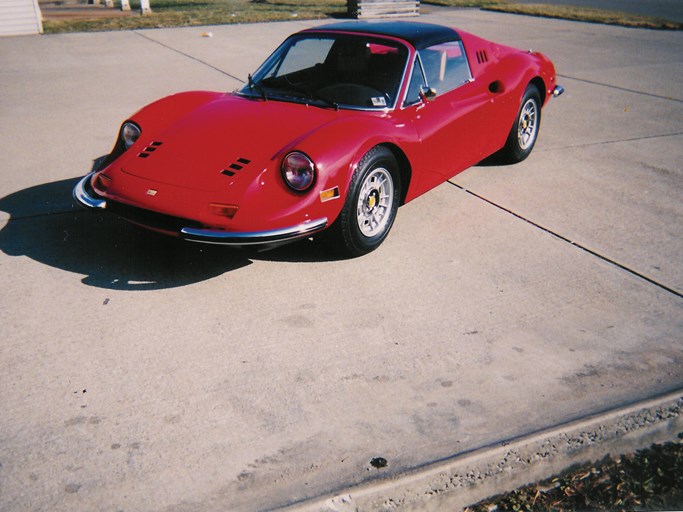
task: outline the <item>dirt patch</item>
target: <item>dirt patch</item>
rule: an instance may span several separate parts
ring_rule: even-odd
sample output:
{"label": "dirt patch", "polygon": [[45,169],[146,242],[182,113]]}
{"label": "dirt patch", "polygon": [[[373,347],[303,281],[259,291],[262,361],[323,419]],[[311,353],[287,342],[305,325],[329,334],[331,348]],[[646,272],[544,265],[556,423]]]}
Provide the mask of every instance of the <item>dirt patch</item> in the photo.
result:
{"label": "dirt patch", "polygon": [[118,7],[109,8],[102,5],[74,4],[72,3],[52,2],[50,3],[40,3],[40,7],[43,20],[58,20],[62,21],[69,20],[85,20],[90,19],[113,18],[136,16],[140,16],[139,11],[123,11]]}

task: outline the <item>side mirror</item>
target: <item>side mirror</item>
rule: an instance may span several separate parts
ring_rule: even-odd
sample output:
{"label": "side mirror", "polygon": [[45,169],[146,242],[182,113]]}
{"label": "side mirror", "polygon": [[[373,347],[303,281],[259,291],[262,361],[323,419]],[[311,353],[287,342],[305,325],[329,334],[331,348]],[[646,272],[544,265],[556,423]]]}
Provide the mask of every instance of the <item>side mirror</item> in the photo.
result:
{"label": "side mirror", "polygon": [[436,90],[430,87],[422,87],[420,90],[420,96],[423,102],[432,101],[435,97],[436,99],[437,94]]}

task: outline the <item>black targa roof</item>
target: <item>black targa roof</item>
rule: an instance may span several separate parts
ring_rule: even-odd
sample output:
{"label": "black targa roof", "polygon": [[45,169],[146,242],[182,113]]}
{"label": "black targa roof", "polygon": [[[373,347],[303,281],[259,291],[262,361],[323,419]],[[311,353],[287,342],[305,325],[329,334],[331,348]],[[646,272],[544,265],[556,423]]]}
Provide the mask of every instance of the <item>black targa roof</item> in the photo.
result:
{"label": "black targa roof", "polygon": [[324,25],[306,30],[303,32],[330,31],[341,31],[373,34],[393,37],[405,40],[419,50],[437,44],[461,39],[459,35],[454,29],[439,25],[427,23],[403,21],[373,22],[360,21],[356,22],[351,21]]}

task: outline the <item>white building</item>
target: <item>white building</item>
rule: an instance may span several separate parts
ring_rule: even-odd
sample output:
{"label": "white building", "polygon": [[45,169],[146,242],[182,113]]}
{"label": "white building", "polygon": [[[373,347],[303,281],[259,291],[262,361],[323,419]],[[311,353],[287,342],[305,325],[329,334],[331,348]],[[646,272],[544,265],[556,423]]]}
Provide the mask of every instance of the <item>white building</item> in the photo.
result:
{"label": "white building", "polygon": [[0,0],[0,36],[35,34],[43,33],[41,13],[37,0]]}

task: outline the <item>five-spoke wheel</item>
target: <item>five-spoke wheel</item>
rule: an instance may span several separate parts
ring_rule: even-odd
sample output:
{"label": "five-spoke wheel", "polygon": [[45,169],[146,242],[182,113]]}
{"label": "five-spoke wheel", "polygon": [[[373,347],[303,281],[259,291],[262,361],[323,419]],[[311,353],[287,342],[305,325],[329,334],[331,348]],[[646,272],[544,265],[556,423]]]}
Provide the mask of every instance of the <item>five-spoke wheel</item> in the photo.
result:
{"label": "five-spoke wheel", "polygon": [[382,232],[391,218],[392,211],[392,207],[394,203],[394,183],[390,172],[382,166],[373,170],[362,183],[357,204],[357,222],[361,233],[367,237],[373,237]]}
{"label": "five-spoke wheel", "polygon": [[523,104],[518,121],[518,143],[520,148],[525,150],[532,146],[535,142],[538,128],[538,105],[535,98],[530,98]]}
{"label": "five-spoke wheel", "polygon": [[541,118],[541,100],[539,90],[535,85],[530,84],[525,91],[518,114],[510,131],[505,145],[499,154],[509,163],[516,163],[525,159],[531,152],[537,139]]}
{"label": "five-spoke wheel", "polygon": [[361,160],[352,177],[345,203],[339,217],[329,231],[329,238],[337,251],[348,256],[358,256],[370,252],[379,246],[387,236],[393,224],[400,201],[401,184],[398,164],[392,152],[384,146],[375,146]]}

